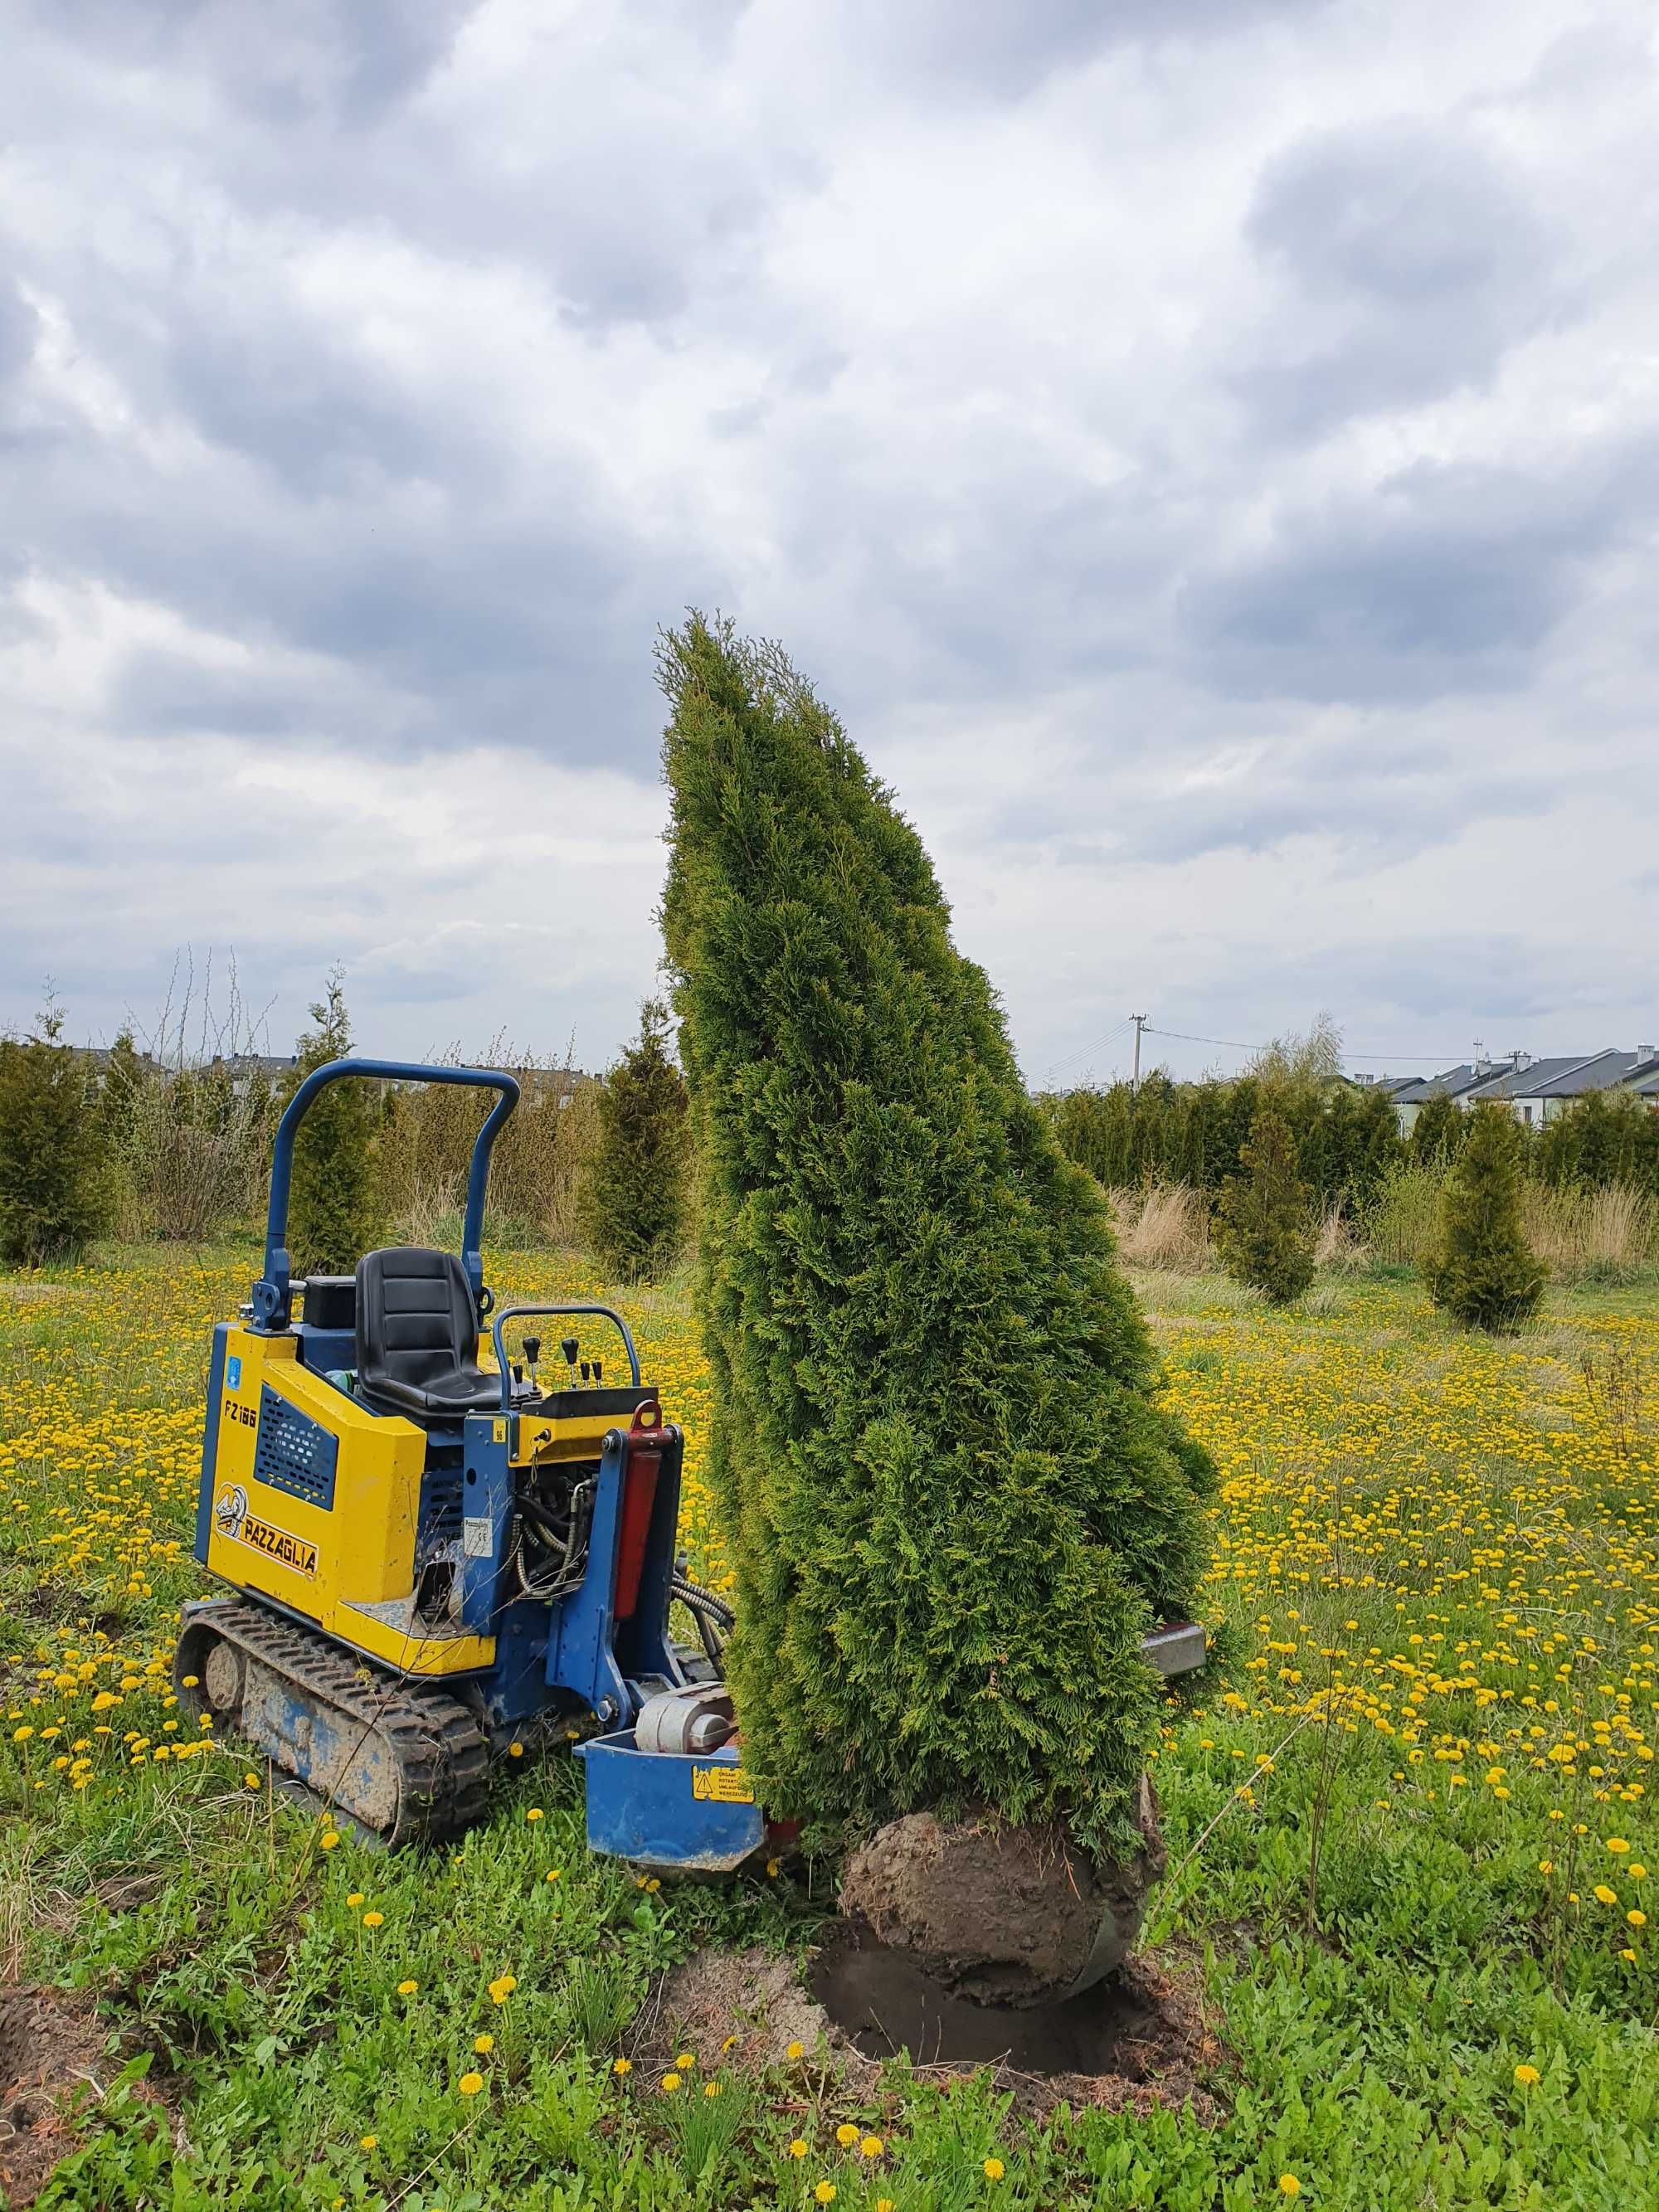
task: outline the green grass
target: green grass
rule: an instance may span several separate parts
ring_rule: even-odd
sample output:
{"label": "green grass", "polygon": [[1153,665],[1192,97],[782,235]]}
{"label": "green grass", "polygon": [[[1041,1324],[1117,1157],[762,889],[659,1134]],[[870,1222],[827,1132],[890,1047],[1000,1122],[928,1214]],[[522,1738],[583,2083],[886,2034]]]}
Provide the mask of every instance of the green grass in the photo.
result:
{"label": "green grass", "polygon": [[[612,2069],[655,1975],[703,1943],[805,1947],[832,1888],[824,1867],[724,1886],[643,1890],[627,1869],[586,1856],[574,1762],[524,1759],[501,1772],[488,1823],[448,1855],[395,1857],[322,1835],[227,1748],[155,1760],[177,1735],[161,1674],[179,1601],[202,1585],[188,1552],[209,1328],[245,1294],[253,1254],[111,1250],[52,1279],[0,1279],[0,1627],[13,1717],[0,1743],[0,1948],[18,1978],[76,1992],[103,2032],[154,2054],[143,2089],[85,2098],[43,2206],[443,2210],[809,2207],[822,2181],[844,2208],[1123,2207],[1204,2212],[1285,2203],[1287,2175],[1310,2205],[1372,2212],[1659,2203],[1655,1975],[1630,1866],[1659,1863],[1649,1776],[1659,1586],[1653,1523],[1659,1300],[1652,1288],[1553,1295],[1533,1331],[1496,1347],[1448,1331],[1410,1282],[1337,1279],[1285,1316],[1207,1281],[1146,1285],[1177,1402],[1223,1464],[1214,1602],[1240,1654],[1224,1694],[1170,1723],[1156,1768],[1172,1864],[1149,1933],[1194,1963],[1219,2052],[1206,2082],[1222,2116],[1081,2111],[1024,2123],[988,2076],[941,2087],[896,2067],[860,2102],[808,2063],[696,2095]],[[693,1462],[707,1398],[683,1301],[663,1292],[636,1302],[649,1367],[690,1417]],[[1648,1391],[1637,1455],[1625,1458],[1590,1417],[1577,1368],[1582,1352],[1626,1352]],[[512,1254],[500,1270],[513,1292],[593,1286],[555,1255]],[[883,2138],[878,2160],[836,2144],[843,2120]],[[715,1569],[718,1534],[699,1522],[691,1538]]]}

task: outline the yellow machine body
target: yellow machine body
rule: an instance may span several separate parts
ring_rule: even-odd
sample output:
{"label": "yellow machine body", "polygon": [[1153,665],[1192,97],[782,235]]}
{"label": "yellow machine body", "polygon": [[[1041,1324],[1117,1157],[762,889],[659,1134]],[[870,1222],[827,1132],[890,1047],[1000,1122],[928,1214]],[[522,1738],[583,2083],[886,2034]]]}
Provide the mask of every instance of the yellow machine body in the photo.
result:
{"label": "yellow machine body", "polygon": [[[415,1421],[375,1413],[298,1363],[295,1339],[234,1328],[227,1332],[206,1562],[209,1571],[236,1588],[266,1595],[344,1642],[409,1673],[436,1676],[486,1668],[495,1656],[495,1638],[469,1635],[420,1636],[367,1608],[395,1606],[412,1593],[426,1437]],[[332,1504],[328,1510],[265,1480],[255,1469],[263,1393],[266,1389],[336,1441]]]}

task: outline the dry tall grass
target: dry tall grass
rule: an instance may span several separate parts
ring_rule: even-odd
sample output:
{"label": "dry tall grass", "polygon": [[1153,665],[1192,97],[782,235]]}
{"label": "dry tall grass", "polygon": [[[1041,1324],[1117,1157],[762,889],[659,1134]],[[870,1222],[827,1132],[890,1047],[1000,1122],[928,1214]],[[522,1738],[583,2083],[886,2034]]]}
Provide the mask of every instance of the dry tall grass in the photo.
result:
{"label": "dry tall grass", "polygon": [[1599,1188],[1569,1187],[1558,1190],[1531,1182],[1522,1186],[1522,1229],[1534,1253],[1558,1280],[1627,1281],[1654,1262],[1659,1219],[1653,1200],[1628,1184],[1615,1183]]}
{"label": "dry tall grass", "polygon": [[[521,1082],[521,1100],[497,1140],[492,1159],[487,1208],[493,1237],[518,1233],[568,1247],[578,1242],[576,1193],[598,1140],[599,1085],[568,1066],[515,1053],[497,1038],[478,1064],[509,1069]],[[427,1085],[392,1093],[378,1142],[378,1172],[382,1204],[392,1233],[410,1243],[442,1243],[452,1237],[465,1198],[467,1170],[476,1134],[491,1103],[488,1094],[449,1085]],[[454,1065],[469,1057],[453,1046],[436,1059]]]}
{"label": "dry tall grass", "polygon": [[1117,1188],[1108,1192],[1116,1225],[1120,1252],[1126,1263],[1137,1267],[1179,1274],[1206,1273],[1213,1265],[1210,1244],[1210,1208],[1205,1194],[1187,1184],[1155,1183],[1143,1188]]}

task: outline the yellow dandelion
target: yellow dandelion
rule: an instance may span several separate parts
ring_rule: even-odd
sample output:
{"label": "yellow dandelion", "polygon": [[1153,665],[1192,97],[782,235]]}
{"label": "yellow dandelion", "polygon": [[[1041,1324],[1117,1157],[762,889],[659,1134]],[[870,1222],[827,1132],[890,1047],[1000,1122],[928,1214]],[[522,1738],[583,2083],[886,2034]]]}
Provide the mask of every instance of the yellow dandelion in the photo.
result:
{"label": "yellow dandelion", "polygon": [[867,2160],[878,2159],[882,2155],[885,2148],[884,2139],[878,2135],[869,2134],[862,2137],[860,2143],[860,2155]]}
{"label": "yellow dandelion", "polygon": [[483,2077],[480,2072],[471,2070],[461,2075],[457,2085],[459,2092],[462,2096],[470,2098],[477,2094],[483,2088]]}
{"label": "yellow dandelion", "polygon": [[835,2200],[838,2193],[836,2185],[827,2179],[821,2179],[815,2186],[813,2193],[816,2200],[820,2205],[828,2205]]}
{"label": "yellow dandelion", "polygon": [[1286,2172],[1279,2177],[1278,2185],[1279,2191],[1287,2197],[1295,2197],[1300,2194],[1301,2185],[1298,2177]]}
{"label": "yellow dandelion", "polygon": [[397,1984],[397,1993],[403,1996],[410,1996],[418,1991],[418,1982],[412,1978],[406,1978]]}
{"label": "yellow dandelion", "polygon": [[367,1929],[376,1929],[384,1924],[384,1917],[379,1911],[370,1911],[362,1914],[362,1925]]}
{"label": "yellow dandelion", "polygon": [[677,2054],[674,2063],[676,2067],[683,2070],[690,2070],[696,2063],[695,2054],[688,2050]]}
{"label": "yellow dandelion", "polygon": [[363,2136],[361,2139],[360,2146],[365,2152],[371,2152],[378,2147],[378,2136],[371,2132]]}
{"label": "yellow dandelion", "polygon": [[1003,2161],[993,2155],[982,2160],[982,2171],[987,2179],[994,2182],[998,2181],[1004,2178],[1006,2170]]}
{"label": "yellow dandelion", "polygon": [[619,2076],[625,2075],[633,2070],[633,2062],[626,2057],[619,2057],[612,2062],[612,2073]]}
{"label": "yellow dandelion", "polygon": [[678,2071],[670,2070],[662,2075],[659,2084],[660,2090],[665,2094],[672,2094],[678,2090],[682,2084],[682,2075]]}
{"label": "yellow dandelion", "polygon": [[1541,2078],[1539,2069],[1528,2063],[1516,2063],[1513,2070],[1513,2078],[1517,2084],[1524,2088],[1536,2086]]}
{"label": "yellow dandelion", "polygon": [[790,2042],[787,2047],[786,2057],[791,2061],[799,2061],[805,2056],[805,2045],[799,2040]]}
{"label": "yellow dandelion", "polygon": [[475,2052],[479,2055],[487,2055],[495,2049],[495,2038],[488,2033],[482,2033],[474,2037],[472,2047]]}
{"label": "yellow dandelion", "polygon": [[787,2155],[793,2160],[804,2160],[808,2154],[809,2147],[805,2140],[796,2137],[791,2141],[787,2146]]}
{"label": "yellow dandelion", "polygon": [[836,2130],[836,2142],[844,2148],[849,2148],[859,2140],[860,2131],[858,2128],[849,2124],[842,2124]]}

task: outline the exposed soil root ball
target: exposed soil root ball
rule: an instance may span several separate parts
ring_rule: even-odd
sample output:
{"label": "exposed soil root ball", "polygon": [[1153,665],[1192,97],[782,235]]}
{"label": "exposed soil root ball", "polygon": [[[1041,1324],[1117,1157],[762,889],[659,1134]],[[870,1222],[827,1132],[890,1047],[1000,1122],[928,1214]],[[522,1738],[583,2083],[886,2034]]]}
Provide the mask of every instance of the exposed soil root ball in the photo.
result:
{"label": "exposed soil root ball", "polygon": [[1088,1987],[1121,1964],[1139,1929],[1148,1893],[1164,1866],[1152,1786],[1143,1777],[1135,1808],[1143,1848],[1128,1864],[1097,1869],[1057,1826],[1018,1826],[988,1818],[945,1823],[931,1814],[910,1814],[888,1824],[848,1859],[841,1885],[842,1908],[891,1949],[903,1952],[945,1992],[985,2004],[1030,2005]]}

